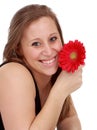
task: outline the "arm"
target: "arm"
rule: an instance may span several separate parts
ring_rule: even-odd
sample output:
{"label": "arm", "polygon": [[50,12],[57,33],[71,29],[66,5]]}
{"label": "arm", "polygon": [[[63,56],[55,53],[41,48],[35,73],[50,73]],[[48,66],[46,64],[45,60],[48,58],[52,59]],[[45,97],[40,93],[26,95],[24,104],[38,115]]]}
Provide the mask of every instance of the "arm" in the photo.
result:
{"label": "arm", "polygon": [[57,128],[58,126],[58,130],[81,130],[81,126],[80,121],[78,117],[77,113],[74,106],[71,96],[69,96],[68,99],[69,104],[68,105],[69,109],[66,110],[66,105],[65,107],[66,103],[65,102],[60,116],[59,122]]}
{"label": "arm", "polygon": [[[35,88],[34,83],[32,79],[32,77],[26,68],[16,63],[10,63],[9,65],[4,68],[3,67],[0,71],[0,109],[2,116],[4,124],[6,130],[53,130],[56,126],[60,114],[65,100],[68,94],[74,91],[80,87],[80,80],[77,80],[77,84],[75,81],[76,78],[79,77],[79,72],[72,75],[68,74],[64,72],[61,73],[56,82],[52,88],[46,102],[45,103],[42,109],[38,115],[36,117],[35,112]],[[70,80],[71,78],[72,84],[71,86]],[[64,77],[66,77],[66,79],[65,80],[64,82]],[[67,81],[65,85],[64,84],[65,81],[66,81]],[[69,88],[73,87],[72,88],[72,89]]]}
{"label": "arm", "polygon": [[65,96],[61,96],[58,94],[58,90],[55,91],[55,89],[51,91],[47,100],[45,104],[40,113],[36,116],[35,113],[35,94],[36,96],[34,82],[31,75],[27,69],[23,66],[19,64],[15,63],[10,63],[0,68],[0,113],[1,113],[5,129],[8,130],[50,130],[54,129],[58,120],[59,115],[61,111],[65,98]]}

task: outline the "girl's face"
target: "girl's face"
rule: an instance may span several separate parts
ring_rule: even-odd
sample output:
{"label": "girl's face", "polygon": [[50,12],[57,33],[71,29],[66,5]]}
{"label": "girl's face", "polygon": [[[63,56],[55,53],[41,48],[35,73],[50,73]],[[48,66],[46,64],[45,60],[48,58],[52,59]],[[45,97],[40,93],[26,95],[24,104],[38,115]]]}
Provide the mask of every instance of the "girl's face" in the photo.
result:
{"label": "girl's face", "polygon": [[36,73],[49,76],[53,75],[57,70],[58,68],[58,53],[62,47],[62,44],[60,36],[56,26],[53,20],[49,17],[43,17],[33,22],[25,29],[21,42],[21,50],[24,56],[26,61],[31,68],[31,71],[34,73]]}

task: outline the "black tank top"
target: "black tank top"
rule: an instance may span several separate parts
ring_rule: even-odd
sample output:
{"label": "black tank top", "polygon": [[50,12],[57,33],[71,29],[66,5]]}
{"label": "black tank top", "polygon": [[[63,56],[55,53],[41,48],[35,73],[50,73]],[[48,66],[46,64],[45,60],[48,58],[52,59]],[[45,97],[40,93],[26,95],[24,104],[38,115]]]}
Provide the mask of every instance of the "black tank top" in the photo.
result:
{"label": "black tank top", "polygon": [[[41,108],[41,104],[40,100],[38,87],[36,82],[30,70],[26,67],[30,72],[34,80],[36,91],[35,104],[35,109],[36,115],[40,112]],[[5,130],[4,127],[2,119],[2,115],[0,113],[0,130]],[[5,64],[9,62],[6,62],[2,64],[1,63],[0,67]]]}

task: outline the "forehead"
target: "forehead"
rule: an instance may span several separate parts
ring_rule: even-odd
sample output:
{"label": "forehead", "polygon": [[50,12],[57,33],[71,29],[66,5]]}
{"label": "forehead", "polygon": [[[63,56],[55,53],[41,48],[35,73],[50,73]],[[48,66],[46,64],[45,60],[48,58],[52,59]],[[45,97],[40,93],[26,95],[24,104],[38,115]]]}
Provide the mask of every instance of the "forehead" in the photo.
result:
{"label": "forehead", "polygon": [[32,22],[25,28],[24,32],[31,30],[35,31],[36,30],[38,29],[39,31],[39,29],[43,31],[47,31],[42,29],[46,29],[44,28],[53,29],[57,29],[57,27],[55,21],[50,17],[45,17],[47,16],[43,17],[42,17]]}

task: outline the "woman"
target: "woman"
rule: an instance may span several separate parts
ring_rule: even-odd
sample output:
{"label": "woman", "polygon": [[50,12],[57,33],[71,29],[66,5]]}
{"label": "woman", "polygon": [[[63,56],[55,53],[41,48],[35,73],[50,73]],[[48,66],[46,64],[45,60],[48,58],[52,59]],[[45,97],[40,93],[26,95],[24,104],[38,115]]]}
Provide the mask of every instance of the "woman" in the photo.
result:
{"label": "woman", "polygon": [[1,130],[5,130],[3,129],[10,130],[53,130],[57,127],[58,130],[81,130],[80,122],[70,94],[76,90],[81,87],[82,81],[82,66],[74,73],[68,73],[61,70],[58,66],[58,54],[61,49],[64,42],[61,29],[58,20],[55,15],[50,8],[44,5],[29,5],[24,7],[17,12],[14,16],[11,22],[9,30],[8,41],[5,47],[4,52],[4,62],[1,66],[0,71],[0,120]]}

